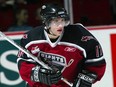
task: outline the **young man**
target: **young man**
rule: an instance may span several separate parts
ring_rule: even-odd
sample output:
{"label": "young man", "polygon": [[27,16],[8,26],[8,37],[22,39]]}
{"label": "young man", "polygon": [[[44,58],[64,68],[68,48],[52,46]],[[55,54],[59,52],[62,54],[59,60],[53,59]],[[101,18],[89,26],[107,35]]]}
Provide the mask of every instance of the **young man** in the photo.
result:
{"label": "young man", "polygon": [[104,74],[106,66],[106,63],[104,58],[103,55],[102,49],[99,43],[95,37],[81,24],[71,25],[69,23],[69,17],[65,9],[58,6],[58,5],[53,4],[49,4],[47,5],[43,5],[41,9],[40,15],[42,16],[43,21],[43,25],[38,27],[35,29],[33,29],[25,34],[21,41],[21,46],[22,46],[32,53],[33,55],[37,56],[38,60],[40,60],[52,68],[52,70],[47,69],[40,65],[35,61],[23,53],[23,52],[19,51],[18,56],[19,57],[17,61],[18,62],[19,72],[22,78],[22,79],[26,81],[28,85],[28,87],[70,87],[66,83],[61,80],[62,77],[66,78],[69,81],[73,83],[73,87],[92,87],[92,84],[100,80]]}

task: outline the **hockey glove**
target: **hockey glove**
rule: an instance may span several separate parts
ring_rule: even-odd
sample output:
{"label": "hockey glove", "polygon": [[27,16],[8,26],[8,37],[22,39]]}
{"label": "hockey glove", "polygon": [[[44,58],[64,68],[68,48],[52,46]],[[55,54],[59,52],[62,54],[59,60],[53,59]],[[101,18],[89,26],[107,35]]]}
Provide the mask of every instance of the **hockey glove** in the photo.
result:
{"label": "hockey glove", "polygon": [[73,87],[92,87],[92,83],[94,83],[97,77],[97,75],[93,73],[89,72],[85,70],[83,70],[82,73],[80,73],[79,72],[78,77],[74,83]]}
{"label": "hockey glove", "polygon": [[61,72],[58,70],[60,69],[54,68],[51,70],[49,70],[39,66],[37,66],[32,70],[31,79],[32,81],[39,82],[49,85],[56,84],[60,79],[61,81]]}

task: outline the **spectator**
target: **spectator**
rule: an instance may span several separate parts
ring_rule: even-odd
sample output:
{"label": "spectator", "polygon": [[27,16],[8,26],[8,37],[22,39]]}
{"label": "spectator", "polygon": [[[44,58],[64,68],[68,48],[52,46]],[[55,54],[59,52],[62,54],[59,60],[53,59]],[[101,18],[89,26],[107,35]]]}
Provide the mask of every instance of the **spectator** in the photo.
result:
{"label": "spectator", "polygon": [[0,0],[0,31],[4,31],[2,32],[7,31],[8,27],[13,23],[13,15],[14,17],[13,12],[12,8],[13,10],[13,5],[5,2],[7,1],[5,0]]}
{"label": "spectator", "polygon": [[14,26],[12,26],[7,30],[10,31],[24,31],[31,30],[33,28],[27,24],[28,20],[28,13],[27,9],[21,8],[17,10],[16,9],[15,16],[15,21],[13,25]]}
{"label": "spectator", "polygon": [[37,8],[35,14],[35,25],[37,26],[42,24],[41,20],[42,21],[40,14],[40,8]]}

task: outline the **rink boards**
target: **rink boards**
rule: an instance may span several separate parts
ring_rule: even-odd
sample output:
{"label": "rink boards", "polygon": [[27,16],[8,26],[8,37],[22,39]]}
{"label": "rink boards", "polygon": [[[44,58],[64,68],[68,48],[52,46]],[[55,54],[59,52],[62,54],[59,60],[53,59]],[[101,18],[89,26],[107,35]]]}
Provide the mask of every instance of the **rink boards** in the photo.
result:
{"label": "rink boards", "polygon": [[[87,27],[90,32],[98,39],[102,46],[104,54],[105,60],[106,58],[107,66],[106,71],[104,76],[103,76],[102,80],[94,84],[93,87],[116,87],[116,75],[113,73],[116,73],[116,62],[115,64],[116,60],[116,25],[111,25],[107,26],[101,26]],[[25,84],[24,81],[23,82],[20,76],[19,77],[18,70],[16,64],[16,58],[17,60],[16,54],[17,56],[18,49],[2,38],[0,38],[0,87],[24,87]],[[4,32],[5,34],[16,42],[19,43],[20,40],[24,32],[14,32],[16,33],[10,32]]]}

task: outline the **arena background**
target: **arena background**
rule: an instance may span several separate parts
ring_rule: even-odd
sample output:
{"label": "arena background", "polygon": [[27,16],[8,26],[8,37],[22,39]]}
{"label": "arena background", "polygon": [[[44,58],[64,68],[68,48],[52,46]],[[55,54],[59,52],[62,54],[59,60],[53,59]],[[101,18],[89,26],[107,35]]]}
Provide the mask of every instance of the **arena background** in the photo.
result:
{"label": "arena background", "polygon": [[[59,3],[60,5],[65,7],[70,14],[71,22],[72,23],[76,24],[77,23],[81,23],[88,28],[88,30],[96,36],[96,37],[100,42],[103,48],[104,56],[106,60],[107,64],[106,71],[102,79],[98,82],[93,85],[93,87],[116,87],[116,74],[115,76],[116,70],[116,46],[116,5],[116,1],[114,0],[55,0],[53,1]],[[0,36],[0,87],[25,87],[25,83],[22,80],[18,73],[18,68],[17,70],[16,61],[17,57],[16,57],[18,50],[18,49],[2,38]],[[6,11],[1,10],[1,4],[0,7],[0,31],[4,32],[5,34],[16,42],[19,43],[20,40],[22,36],[25,31],[17,32],[7,32],[8,27],[12,24],[12,10],[9,10],[9,9]],[[40,21],[37,21],[33,18],[35,18],[35,12],[34,14],[35,9],[36,9],[41,6],[40,3],[42,4],[46,2],[52,2],[53,0],[24,0],[26,1],[30,1],[29,4],[22,5],[22,4],[19,6],[26,6],[27,9],[28,7],[30,17],[28,22],[30,26],[37,26],[41,24]],[[5,0],[8,1],[14,1],[12,0]],[[3,0],[0,0],[0,5],[1,3],[1,1]],[[32,1],[36,1],[34,2],[32,4]]]}
{"label": "arena background", "polygon": [[[116,63],[115,65],[116,58],[115,60],[116,54],[116,44],[115,46],[116,40],[116,25],[112,25],[108,26],[101,26],[87,27],[90,32],[96,36],[96,37],[100,42],[103,48],[103,51],[105,55],[104,56],[106,60],[107,64],[107,66],[105,74],[102,79],[102,80],[93,85],[93,87],[116,87],[116,75],[115,77],[116,69]],[[17,57],[16,57],[18,50],[18,49],[2,38],[0,38],[0,67],[1,65],[0,70],[0,76],[1,80],[0,80],[1,82],[0,87],[24,87],[25,83],[22,80],[18,73],[17,64],[16,66],[16,61]],[[22,36],[24,32],[17,32],[13,33],[9,32],[5,32],[6,35],[12,39],[17,43],[19,44],[19,41]]]}

